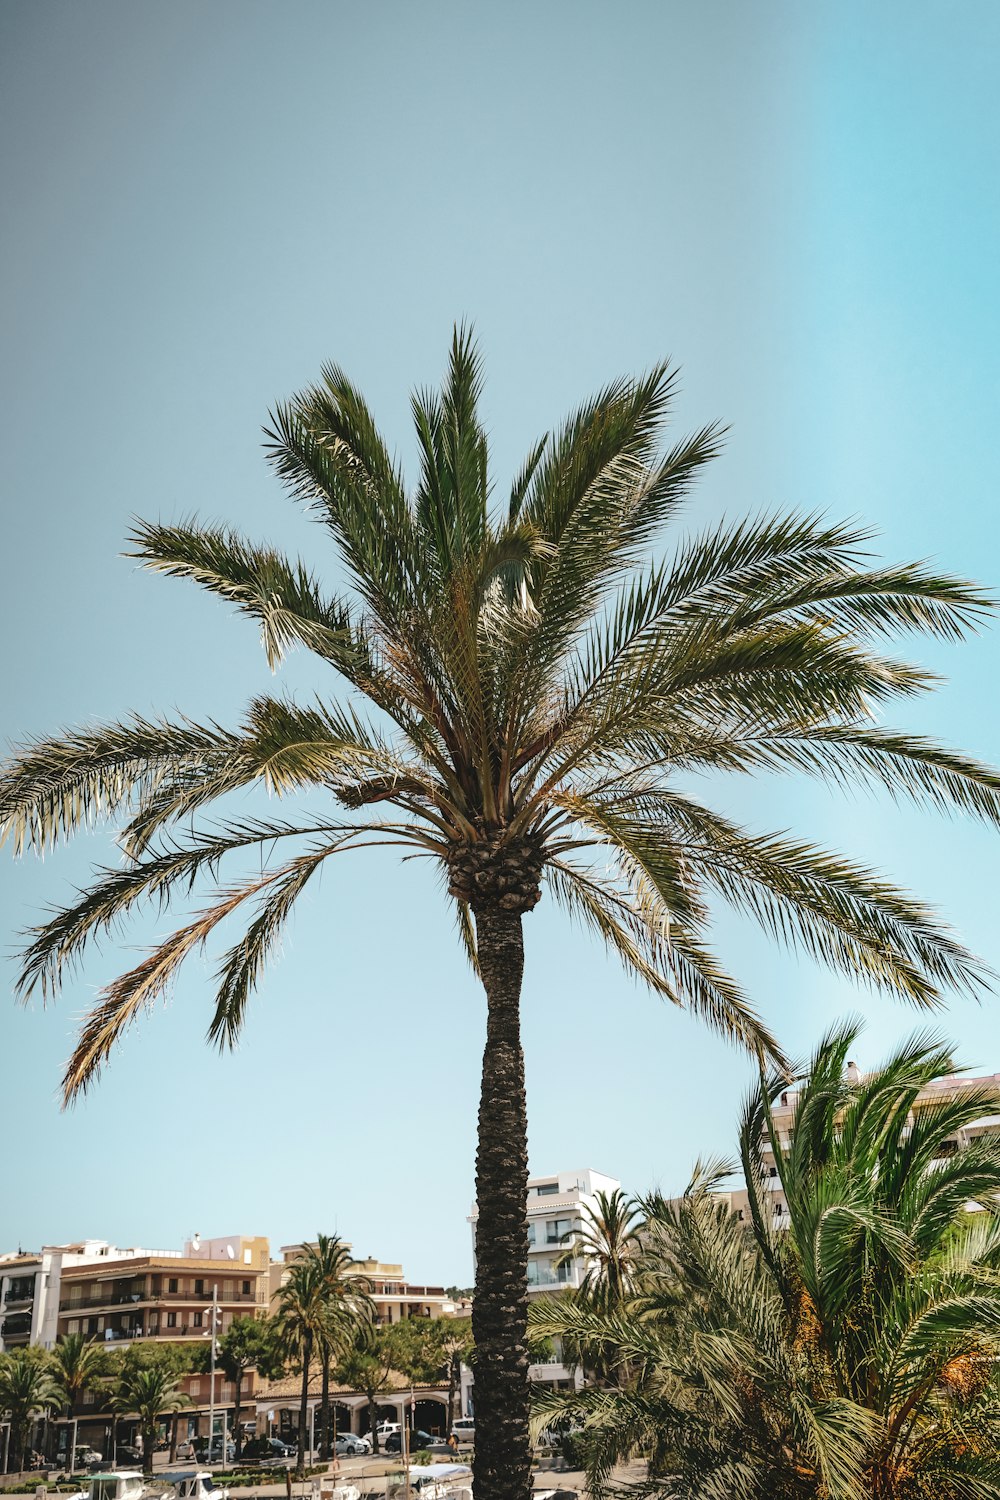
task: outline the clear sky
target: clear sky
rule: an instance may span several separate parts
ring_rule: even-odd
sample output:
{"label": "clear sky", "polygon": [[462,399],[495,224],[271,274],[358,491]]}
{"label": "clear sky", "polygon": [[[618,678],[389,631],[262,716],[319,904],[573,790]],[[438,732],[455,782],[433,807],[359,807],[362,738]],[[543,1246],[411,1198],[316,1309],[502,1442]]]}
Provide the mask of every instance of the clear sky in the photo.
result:
{"label": "clear sky", "polygon": [[[931,556],[1000,590],[997,506],[1000,8],[994,0],[754,3],[402,3],[8,0],[0,9],[2,577],[3,667],[0,736],[9,741],[128,712],[183,711],[232,723],[248,695],[274,687],[251,625],[191,587],[141,574],[119,556],[130,516],[221,518],[331,567],[329,544],[284,495],[262,461],[259,430],[269,408],[338,360],[363,387],[401,456],[409,458],[408,390],[440,376],[453,320],[474,319],[486,358],[494,472],[501,490],[534,438],[605,381],[670,354],[685,370],[677,423],[730,422],[729,445],[688,509],[691,526],[764,508],[813,508],[878,524],[890,557]],[[191,1233],[267,1232],[277,1244],[327,1229],[427,1280],[466,1281],[483,1000],[458,954],[446,903],[424,867],[363,855],[328,868],[321,889],[303,902],[234,1057],[205,1048],[211,961],[192,961],[171,1002],[136,1030],[90,1098],[62,1115],[55,1094],[75,1018],[127,959],[124,943],[96,957],[53,1009],[0,1007],[0,1248],[89,1235],[170,1248]],[[533,1171],[592,1165],[636,1189],[681,1187],[696,1154],[727,1151],[749,1066],[722,1042],[635,988],[545,902],[528,920],[524,1019]],[[875,861],[944,908],[970,944],[1000,968],[995,833],[797,784],[745,783],[726,789],[723,803],[759,828],[789,827]],[[914,1026],[914,1016],[774,951],[739,924],[722,919],[718,939],[794,1054],[805,1053],[833,1017],[865,1009],[864,1066]],[[1000,762],[1000,626],[970,646],[916,648],[951,681],[907,721]],[[114,852],[99,832],[41,862],[0,857],[0,989],[11,991],[15,934]],[[1000,1071],[999,1001],[954,1004],[941,1021],[966,1063]],[[281,675],[291,691],[333,690],[301,655]],[[127,941],[170,930],[161,917]]]}

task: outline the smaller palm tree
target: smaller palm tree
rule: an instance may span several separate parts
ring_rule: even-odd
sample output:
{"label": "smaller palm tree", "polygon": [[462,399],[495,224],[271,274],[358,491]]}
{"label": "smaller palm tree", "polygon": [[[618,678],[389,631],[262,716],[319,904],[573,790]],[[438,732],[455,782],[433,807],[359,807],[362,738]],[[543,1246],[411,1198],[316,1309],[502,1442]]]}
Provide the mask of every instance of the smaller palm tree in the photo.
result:
{"label": "smaller palm tree", "polygon": [[316,1330],[315,1347],[321,1366],[321,1457],[330,1457],[330,1367],[342,1352],[350,1346],[360,1325],[371,1321],[374,1315],[367,1279],[352,1270],[353,1263],[349,1248],[337,1237],[318,1233],[315,1241],[304,1248],[303,1259],[315,1276],[323,1309],[322,1327]]}
{"label": "smaller palm tree", "polygon": [[595,1207],[584,1206],[581,1226],[564,1237],[568,1243],[555,1265],[569,1265],[579,1259],[584,1261],[585,1271],[579,1290],[583,1295],[611,1306],[619,1304],[631,1288],[636,1257],[641,1247],[642,1213],[636,1201],[618,1188],[609,1193],[599,1191],[595,1196]]}
{"label": "smaller palm tree", "polygon": [[[99,1389],[108,1372],[106,1354],[95,1341],[80,1333],[62,1336],[52,1351],[52,1376],[65,1401],[67,1417],[71,1420],[77,1418],[84,1393]],[[68,1442],[75,1443],[75,1425],[68,1438]],[[71,1468],[76,1455],[70,1451],[68,1463]]]}
{"label": "smaller palm tree", "polygon": [[143,1473],[151,1476],[160,1418],[189,1405],[189,1397],[183,1393],[167,1370],[160,1366],[140,1367],[127,1362],[120,1373],[112,1404],[113,1409],[118,1413],[136,1416],[142,1441]]}
{"label": "smaller palm tree", "polygon": [[322,1274],[313,1257],[304,1256],[293,1264],[287,1280],[280,1290],[277,1314],[283,1347],[287,1356],[298,1363],[301,1371],[301,1386],[296,1469],[299,1476],[304,1476],[308,1415],[308,1399],[309,1383],[314,1357],[325,1352],[325,1346],[336,1347],[335,1330],[331,1321],[331,1310]]}
{"label": "smaller palm tree", "polygon": [[49,1407],[59,1403],[60,1391],[46,1362],[39,1358],[37,1350],[19,1349],[0,1356],[0,1414],[6,1415],[10,1425],[8,1452],[8,1470],[13,1462],[17,1472],[24,1469],[28,1440],[32,1419]]}

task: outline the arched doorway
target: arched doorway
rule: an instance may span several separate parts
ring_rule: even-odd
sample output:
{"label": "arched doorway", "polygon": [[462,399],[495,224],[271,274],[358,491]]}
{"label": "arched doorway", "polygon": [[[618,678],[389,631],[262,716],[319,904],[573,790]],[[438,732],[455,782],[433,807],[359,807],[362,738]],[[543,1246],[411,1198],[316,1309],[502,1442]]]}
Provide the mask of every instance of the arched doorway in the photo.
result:
{"label": "arched doorway", "polygon": [[427,1397],[417,1399],[415,1403],[415,1426],[432,1434],[446,1437],[447,1405],[445,1401],[438,1398]]}

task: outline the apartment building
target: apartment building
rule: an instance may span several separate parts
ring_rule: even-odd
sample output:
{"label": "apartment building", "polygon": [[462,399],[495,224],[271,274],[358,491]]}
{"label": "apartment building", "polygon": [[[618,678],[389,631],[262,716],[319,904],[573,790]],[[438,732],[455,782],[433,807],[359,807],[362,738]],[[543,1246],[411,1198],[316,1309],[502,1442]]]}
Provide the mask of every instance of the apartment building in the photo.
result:
{"label": "apartment building", "polygon": [[266,1238],[236,1236],[203,1243],[196,1237],[181,1251],[127,1251],[115,1259],[62,1267],[58,1309],[58,1335],[82,1333],[114,1347],[138,1338],[165,1341],[206,1338],[211,1332],[213,1298],[219,1309],[217,1332],[222,1335],[236,1317],[265,1315],[269,1300],[269,1248]]}
{"label": "apartment building", "polygon": [[[914,1101],[909,1118],[911,1124],[920,1112],[954,1098],[971,1089],[993,1091],[1000,1098],[1000,1072],[990,1075],[951,1077],[934,1080],[921,1090]],[[781,1092],[772,1110],[774,1136],[780,1149],[787,1150],[791,1143],[799,1097],[799,1089],[791,1088]],[[942,1141],[941,1158],[952,1155],[984,1135],[1000,1136],[1000,1113],[989,1113]],[[787,1216],[787,1204],[780,1184],[773,1145],[769,1142],[764,1148],[763,1159],[774,1223],[779,1228]],[[747,1214],[747,1194],[744,1187],[720,1194],[741,1218]],[[850,1060],[845,1071],[848,1081],[861,1082],[862,1076],[856,1063]]]}
{"label": "apartment building", "polygon": [[[555,1294],[566,1289],[579,1287],[587,1270],[587,1262],[581,1257],[566,1258],[566,1253],[578,1231],[583,1228],[587,1212],[596,1210],[598,1193],[610,1194],[621,1187],[620,1180],[585,1167],[529,1179],[526,1204],[528,1251],[528,1290],[530,1298]],[[531,1365],[529,1373],[532,1380],[560,1389],[582,1385],[582,1371],[563,1363],[557,1349],[557,1357],[548,1363]],[[475,1205],[468,1219],[472,1228],[474,1255],[478,1210]],[[469,1399],[463,1390],[463,1405]]]}
{"label": "apartment building", "polygon": [[18,1251],[0,1255],[0,1351],[28,1344],[51,1348],[57,1340],[61,1277],[63,1268],[88,1264],[100,1264],[143,1253],[136,1250],[122,1250],[103,1240],[84,1240],[62,1245],[44,1247],[38,1252]]}
{"label": "apartment building", "polygon": [[[402,1264],[384,1263],[372,1256],[364,1258],[351,1258],[350,1273],[366,1280],[375,1309],[376,1321],[380,1324],[392,1324],[411,1317],[432,1317],[455,1316],[458,1311],[455,1303],[442,1286],[409,1283],[404,1276]],[[303,1253],[305,1245],[301,1243],[281,1247],[281,1259],[272,1261],[270,1275],[270,1293],[273,1304],[287,1279],[292,1266]]]}
{"label": "apartment building", "polygon": [[45,1282],[47,1267],[42,1253],[24,1253],[19,1251],[0,1257],[0,1352],[30,1343],[42,1343],[41,1328],[45,1311]]}

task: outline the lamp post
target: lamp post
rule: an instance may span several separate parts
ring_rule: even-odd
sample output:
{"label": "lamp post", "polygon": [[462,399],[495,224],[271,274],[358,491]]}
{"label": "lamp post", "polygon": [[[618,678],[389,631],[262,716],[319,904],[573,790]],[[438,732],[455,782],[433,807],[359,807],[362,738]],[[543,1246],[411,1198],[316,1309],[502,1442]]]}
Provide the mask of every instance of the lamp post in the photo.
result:
{"label": "lamp post", "polygon": [[[210,1415],[207,1454],[209,1466],[211,1462],[211,1453],[214,1436],[215,1408],[215,1372],[216,1366],[218,1306],[217,1307],[218,1287],[217,1283],[213,1283],[213,1290],[211,1320],[210,1388]],[[225,1455],[223,1451],[221,1460],[225,1463]]]}

